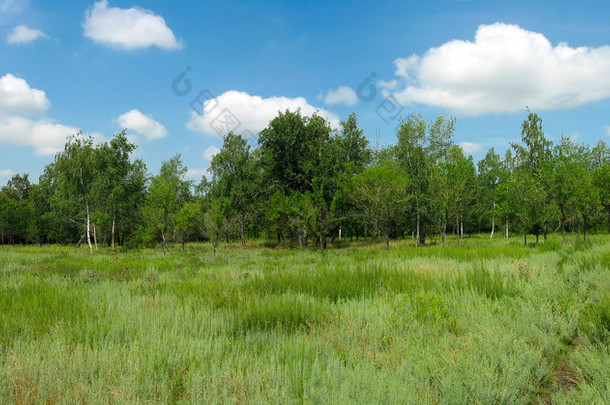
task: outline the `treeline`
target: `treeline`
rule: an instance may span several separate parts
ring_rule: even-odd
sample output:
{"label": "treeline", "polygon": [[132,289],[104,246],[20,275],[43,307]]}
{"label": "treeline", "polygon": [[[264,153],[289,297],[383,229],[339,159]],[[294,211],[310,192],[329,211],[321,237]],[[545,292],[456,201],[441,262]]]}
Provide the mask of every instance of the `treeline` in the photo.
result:
{"label": "treeline", "polygon": [[1,243],[87,243],[92,253],[101,244],[140,245],[160,243],[164,253],[168,242],[210,240],[215,250],[220,241],[239,241],[245,246],[249,238],[265,238],[294,247],[314,243],[324,250],[328,239],[370,237],[373,241],[412,237],[417,245],[424,245],[434,236],[444,245],[447,233],[456,235],[459,244],[465,233],[482,232],[523,235],[527,244],[527,234],[546,237],[549,232],[570,232],[581,232],[585,240],[588,231],[610,230],[610,149],[602,140],[594,147],[576,144],[565,136],[555,145],[544,135],[540,117],[531,111],[521,127],[521,143],[512,145],[502,157],[492,147],[477,165],[454,141],[455,119],[441,116],[429,123],[419,114],[410,115],[398,128],[396,144],[379,150],[371,148],[353,113],[334,132],[323,117],[287,111],[278,114],[260,134],[255,149],[244,138],[231,132],[225,136],[222,149],[211,161],[209,180],[204,176],[198,184],[188,179],[179,155],[163,163],[157,175],[150,176],[143,161],[131,157],[137,146],[129,142],[123,130],[109,142],[95,145],[92,139],[79,134],[69,137],[65,147],[45,169],[37,184],[31,184],[28,175],[15,175],[0,192],[0,221]]}

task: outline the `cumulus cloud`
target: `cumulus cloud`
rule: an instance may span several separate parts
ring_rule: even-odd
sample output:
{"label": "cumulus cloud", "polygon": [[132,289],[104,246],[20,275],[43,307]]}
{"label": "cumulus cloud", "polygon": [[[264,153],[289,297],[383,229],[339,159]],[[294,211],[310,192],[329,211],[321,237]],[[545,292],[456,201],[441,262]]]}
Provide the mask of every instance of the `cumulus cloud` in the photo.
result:
{"label": "cumulus cloud", "polygon": [[62,150],[64,146],[67,136],[79,132],[77,128],[56,123],[51,119],[34,120],[15,115],[6,117],[0,116],[0,142],[4,142],[21,146],[33,146],[37,155],[51,155]]}
{"label": "cumulus cloud", "polygon": [[221,151],[220,148],[217,147],[213,145],[210,145],[205,149],[203,153],[202,158],[207,161],[212,161],[213,157]]}
{"label": "cumulus cloud", "polygon": [[62,150],[67,136],[78,132],[77,128],[57,123],[43,114],[51,107],[44,91],[31,88],[26,81],[11,74],[7,74],[0,79],[0,142],[16,145],[34,147],[37,155],[50,155]]}
{"label": "cumulus cloud", "polygon": [[482,149],[482,145],[478,143],[467,142],[465,141],[459,144],[459,145],[465,153],[469,154],[473,154],[481,151]]}
{"label": "cumulus cloud", "polygon": [[85,37],[105,45],[126,50],[133,50],[155,46],[167,50],[175,50],[183,47],[166,24],[164,18],[149,10],[136,7],[125,9],[114,7],[108,7],[108,0],[102,0],[94,4],[92,8],[87,11],[83,25]]}
{"label": "cumulus cloud", "polygon": [[47,39],[50,37],[43,32],[37,29],[30,28],[25,25],[19,25],[14,28],[7,36],[6,40],[8,44],[12,45],[16,45],[25,44],[32,42],[38,39]]}
{"label": "cumulus cloud", "polygon": [[534,109],[547,110],[572,108],[610,97],[610,46],[573,48],[564,43],[554,45],[542,34],[526,30],[516,25],[497,23],[490,25],[482,25],[478,28],[474,41],[452,40],[436,48],[429,49],[423,56],[416,55],[395,60],[396,74],[404,84],[393,94],[400,103],[418,103],[448,108],[464,115],[475,115],[487,113],[517,112],[528,106]]}
{"label": "cumulus cloud", "polygon": [[329,91],[324,98],[324,102],[328,105],[341,104],[348,106],[352,106],[357,104],[358,100],[357,94],[351,87],[347,86],[341,86],[336,89]]}
{"label": "cumulus cloud", "polygon": [[9,73],[0,78],[0,114],[17,113],[29,116],[42,114],[50,107],[50,103],[46,96],[45,92],[37,89],[32,89],[25,80],[17,77]]}
{"label": "cumulus cloud", "polygon": [[222,137],[230,131],[248,136],[257,134],[266,127],[271,120],[277,116],[279,111],[283,112],[287,109],[293,111],[300,109],[303,115],[311,115],[316,112],[321,116],[327,119],[333,128],[338,128],[340,120],[336,114],[310,105],[305,98],[301,97],[294,98],[280,97],[263,98],[259,96],[254,96],[244,92],[230,90],[215,98],[206,100],[203,106],[203,115],[192,111],[191,120],[186,124],[189,130],[207,135]]}
{"label": "cumulus cloud", "polygon": [[118,124],[123,128],[134,131],[140,135],[144,136],[149,140],[157,139],[166,137],[168,133],[167,129],[162,124],[155,120],[150,115],[146,115],[136,109],[135,109],[121,115],[117,119]]}

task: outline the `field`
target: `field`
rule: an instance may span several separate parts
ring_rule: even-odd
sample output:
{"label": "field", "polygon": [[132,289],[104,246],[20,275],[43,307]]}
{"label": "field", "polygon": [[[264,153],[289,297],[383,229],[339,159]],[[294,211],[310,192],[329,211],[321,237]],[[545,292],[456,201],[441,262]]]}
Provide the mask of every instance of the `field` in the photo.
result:
{"label": "field", "polygon": [[331,247],[328,251],[271,249],[254,244],[248,250],[222,245],[215,257],[207,243],[172,247],[166,256],[155,250],[121,251],[102,250],[90,257],[85,250],[59,246],[0,247],[0,397],[7,403],[296,403],[427,404],[610,403],[610,236],[592,235],[586,245],[574,237],[563,247],[560,236],[552,235],[547,243],[523,247],[521,238],[493,239],[483,235],[466,238],[460,247],[451,239],[443,250],[438,246],[415,248],[410,240],[394,242],[389,250],[357,244]]}

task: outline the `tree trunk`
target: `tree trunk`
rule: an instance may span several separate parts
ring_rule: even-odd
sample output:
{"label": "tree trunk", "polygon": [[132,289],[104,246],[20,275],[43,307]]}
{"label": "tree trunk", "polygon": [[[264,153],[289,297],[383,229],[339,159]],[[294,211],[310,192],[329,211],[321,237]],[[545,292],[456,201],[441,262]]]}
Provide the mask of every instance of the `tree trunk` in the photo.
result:
{"label": "tree trunk", "polygon": [[420,238],[421,246],[425,246],[426,242],[427,234],[427,226],[424,224],[421,231]]}
{"label": "tree trunk", "polygon": [[492,226],[491,230],[490,239],[493,239],[495,228],[495,201],[493,204],[493,208],[494,212],[492,214]]}
{"label": "tree trunk", "polygon": [[506,238],[510,237],[509,236],[509,224],[508,220],[506,220],[505,237]]}
{"label": "tree trunk", "polygon": [[342,237],[342,227],[339,227],[338,236],[338,240],[341,241]]}
{"label": "tree trunk", "polygon": [[165,256],[166,252],[166,242],[165,233],[163,232],[161,233],[162,239],[161,245],[162,247],[162,252]]}
{"label": "tree trunk", "polygon": [[583,216],[583,239],[585,243],[587,240],[587,217],[585,216]]}
{"label": "tree trunk", "polygon": [[416,232],[416,236],[415,243],[416,247],[419,246],[420,240],[420,216],[418,211],[417,215]]}
{"label": "tree trunk", "polygon": [[93,247],[91,241],[91,229],[90,216],[89,207],[87,203],[86,205],[86,233],[88,245],[90,250],[90,254],[93,254]]}
{"label": "tree trunk", "polygon": [[244,230],[244,222],[243,214],[240,214],[239,217],[240,234],[241,242],[242,247],[246,247],[245,235]]}
{"label": "tree trunk", "polygon": [[319,238],[319,246],[321,250],[323,250],[325,249],[327,245],[326,236],[324,233],[320,233]]}
{"label": "tree trunk", "polygon": [[94,223],[92,224],[93,230],[93,234],[95,250],[97,253],[98,249],[97,238],[96,228],[96,224]]}
{"label": "tree trunk", "polygon": [[377,224],[373,224],[372,229],[372,237],[373,245],[376,246],[378,230],[378,226]]}
{"label": "tree trunk", "polygon": [[76,249],[79,249],[85,239],[85,234],[82,234],[80,237],[80,238],[76,245]]}
{"label": "tree trunk", "polygon": [[527,244],[527,233],[524,233],[524,245],[526,248]]}
{"label": "tree trunk", "polygon": [[562,233],[563,243],[565,246],[566,242],[566,238],[565,223],[563,220],[561,224],[562,228]]}
{"label": "tree trunk", "polygon": [[457,242],[459,246],[460,244],[460,226],[459,215],[460,214],[456,213],[456,230]]}
{"label": "tree trunk", "polygon": [[463,239],[464,232],[463,227],[463,221],[464,220],[460,221],[460,239]]}
{"label": "tree trunk", "polygon": [[389,235],[386,231],[385,240],[386,238],[386,250],[389,250]]}
{"label": "tree trunk", "polygon": [[114,251],[115,247],[115,229],[116,217],[117,216],[113,215],[111,227],[111,247]]}

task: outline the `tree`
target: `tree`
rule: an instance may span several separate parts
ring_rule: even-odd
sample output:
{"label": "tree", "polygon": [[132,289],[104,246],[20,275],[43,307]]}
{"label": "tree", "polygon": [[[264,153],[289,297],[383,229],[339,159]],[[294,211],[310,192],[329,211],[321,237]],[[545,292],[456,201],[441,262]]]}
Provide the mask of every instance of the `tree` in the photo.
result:
{"label": "tree", "polygon": [[428,125],[421,114],[411,114],[400,126],[397,133],[398,141],[395,150],[396,158],[405,171],[410,180],[408,192],[411,198],[412,204],[408,213],[413,226],[416,230],[416,245],[425,245],[428,231],[435,224],[442,223],[443,209],[443,197],[437,192],[442,189],[434,181],[442,181],[442,171],[439,171],[439,165],[446,160],[453,145],[452,139],[455,126],[455,118],[440,116]]}
{"label": "tree", "polygon": [[216,198],[226,198],[230,212],[234,213],[237,219],[242,247],[246,247],[245,230],[246,226],[253,218],[257,201],[261,192],[260,171],[258,158],[251,150],[245,139],[231,132],[224,137],[223,146],[220,152],[213,157],[210,167],[210,171],[212,175],[212,196]]}
{"label": "tree", "polygon": [[176,216],[175,221],[175,227],[174,231],[175,235],[175,239],[181,243],[183,252],[185,251],[185,245],[188,235],[197,234],[202,227],[201,224],[202,220],[201,215],[202,211],[200,202],[187,202],[182,207]]}
{"label": "tree", "polygon": [[456,223],[456,232],[458,244],[463,236],[463,219],[467,210],[474,198],[476,191],[476,170],[471,157],[464,156],[462,148],[455,144],[450,150],[448,156],[442,164],[446,172],[446,176],[447,180],[445,185],[449,199],[448,203],[449,207],[453,213]]}
{"label": "tree", "polygon": [[[334,210],[334,202],[338,192],[341,188],[341,173],[345,173],[345,161],[341,161],[347,156],[341,154],[341,140],[331,135],[332,131],[327,121],[316,114],[304,118],[299,111],[293,113],[288,111],[281,113],[269,123],[269,126],[260,132],[259,141],[261,153],[261,162],[266,182],[270,184],[270,193],[278,190],[291,200],[299,205],[298,211],[309,204],[301,205],[306,201],[311,202],[313,217],[306,224],[311,232],[318,237],[320,249],[326,248],[326,237],[340,219],[336,217]],[[295,217],[300,223],[299,228],[303,227],[302,214]],[[358,139],[359,134],[351,134],[351,139]],[[301,240],[301,236],[292,234],[292,238]],[[302,235],[302,228],[297,231]]]}
{"label": "tree", "polygon": [[478,166],[479,200],[482,206],[482,214],[487,217],[491,217],[491,226],[490,239],[492,239],[495,231],[496,207],[498,200],[498,189],[502,176],[502,164],[500,155],[495,152],[494,148],[490,148],[483,160],[478,162]]}
{"label": "tree", "polygon": [[84,218],[85,235],[91,255],[93,251],[93,246],[91,240],[91,215],[93,208],[94,200],[93,186],[96,174],[95,168],[93,138],[84,136],[80,131],[79,133],[69,137],[65,145],[64,151],[57,154],[55,159],[54,172],[57,177],[58,192],[55,201],[56,206],[60,206],[63,211],[67,213],[69,220],[81,225]]}
{"label": "tree", "polygon": [[502,210],[507,217],[513,218],[514,226],[524,234],[524,245],[527,245],[527,234],[532,233],[536,235],[536,243],[540,234],[546,231],[547,225],[551,222],[554,209],[549,203],[549,197],[544,187],[540,183],[535,175],[524,169],[517,169],[507,182],[503,191],[504,196]]}
{"label": "tree", "polygon": [[168,160],[163,162],[158,174],[151,179],[150,185],[144,208],[144,214],[146,221],[146,225],[153,236],[160,238],[162,251],[165,255],[167,241],[174,235],[176,224],[176,219],[183,206],[190,199],[190,182],[184,179],[187,169],[182,163],[179,154]]}
{"label": "tree", "polygon": [[600,203],[600,198],[598,190],[594,185],[592,176],[590,172],[586,170],[580,170],[579,186],[576,195],[576,207],[580,217],[582,220],[583,240],[587,241],[587,231],[590,224],[590,220],[593,214],[599,209]]}
{"label": "tree", "polygon": [[552,142],[546,139],[542,127],[542,120],[535,112],[529,112],[527,118],[522,125],[522,129],[521,138],[523,145],[512,143],[511,145],[515,151],[518,165],[527,169],[533,172],[538,172],[543,164],[551,159],[552,155]]}
{"label": "tree", "polygon": [[363,217],[370,224],[372,233],[373,243],[376,244],[378,234],[382,232],[385,237],[386,246],[389,250],[389,240],[392,223],[403,211],[407,198],[406,192],[408,180],[397,163],[390,161],[383,161],[378,164],[368,168],[354,178],[353,198]]}
{"label": "tree", "polygon": [[604,208],[606,212],[606,215],[608,230],[610,233],[610,162],[604,164],[598,168],[593,172],[593,183],[597,188],[599,195],[600,203]]}
{"label": "tree", "polygon": [[427,125],[420,113],[419,115],[410,115],[407,120],[402,122],[397,134],[398,140],[396,147],[396,154],[399,162],[404,169],[407,175],[412,180],[409,184],[408,192],[412,197],[413,206],[411,210],[412,216],[416,230],[416,245],[425,245],[427,232],[427,227],[430,222],[430,193],[431,165],[425,149],[427,140],[426,129]]}
{"label": "tree", "polygon": [[97,200],[101,202],[99,209],[103,215],[109,219],[110,225],[110,245],[114,250],[117,231],[123,234],[128,231],[128,224],[137,216],[145,197],[146,175],[146,167],[140,159],[132,162],[130,156],[136,150],[137,146],[128,140],[124,129],[122,132],[115,134],[112,140],[99,146],[95,151],[97,175],[93,189]]}

